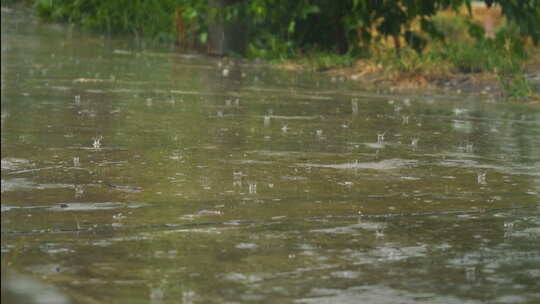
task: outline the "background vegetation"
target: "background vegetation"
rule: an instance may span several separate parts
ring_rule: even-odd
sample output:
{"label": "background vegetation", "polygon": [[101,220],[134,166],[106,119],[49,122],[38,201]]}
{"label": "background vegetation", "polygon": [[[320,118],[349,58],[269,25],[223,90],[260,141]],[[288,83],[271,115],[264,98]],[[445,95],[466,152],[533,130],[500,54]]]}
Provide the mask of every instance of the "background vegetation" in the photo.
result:
{"label": "background vegetation", "polygon": [[[241,22],[248,30],[247,57],[281,61],[301,58],[301,62],[308,62],[318,69],[352,65],[358,58],[367,58],[393,72],[409,75],[421,73],[475,73],[486,72],[495,73],[510,94],[521,97],[532,94],[532,90],[522,72],[524,63],[536,49],[529,46],[538,45],[540,38],[540,0],[487,0],[483,1],[461,0],[342,0],[338,1],[316,0],[162,0],[158,1],[140,0],[33,0],[38,16],[46,20],[62,21],[79,24],[86,29],[110,33],[127,33],[164,42],[179,41],[178,30],[183,31],[181,39],[189,41],[186,45],[206,46],[208,39],[208,21],[218,18],[224,22]],[[473,19],[473,2],[483,2],[488,6],[496,5],[505,17],[493,40],[486,38],[484,28]],[[221,4],[226,8],[218,10],[208,2]]]}

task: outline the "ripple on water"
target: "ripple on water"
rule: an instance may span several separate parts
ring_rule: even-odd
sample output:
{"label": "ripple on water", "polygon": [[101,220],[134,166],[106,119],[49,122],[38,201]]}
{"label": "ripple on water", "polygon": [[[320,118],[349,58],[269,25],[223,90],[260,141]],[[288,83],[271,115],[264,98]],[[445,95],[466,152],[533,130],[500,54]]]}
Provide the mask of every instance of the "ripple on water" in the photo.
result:
{"label": "ripple on water", "polygon": [[41,251],[42,251],[49,254],[70,253],[72,253],[75,251],[72,249],[63,247],[59,244],[51,243],[49,243],[41,246],[40,247]]}
{"label": "ripple on water", "polygon": [[365,146],[372,149],[381,149],[385,147],[385,144],[383,143],[364,143]]}
{"label": "ripple on water", "polygon": [[67,188],[71,188],[74,186],[70,184],[40,184],[32,182],[25,178],[13,178],[9,179],[1,179],[1,192],[4,192],[20,190],[39,190],[50,189]]}
{"label": "ripple on water", "polygon": [[[465,168],[469,169],[472,168],[486,170],[492,170],[508,174],[519,175],[540,176],[540,174],[538,171],[539,167],[534,165],[526,164],[500,164],[484,163],[477,160],[467,159],[471,157],[463,155],[464,156],[448,153],[439,154],[445,159],[441,161],[435,162],[434,165],[443,167],[456,168]],[[453,158],[447,158],[449,157],[455,157]]]}
{"label": "ripple on water", "polygon": [[230,281],[246,283],[253,283],[258,282],[263,280],[263,278],[257,275],[253,274],[246,275],[241,273],[240,273],[233,272],[222,275],[223,279]]}
{"label": "ripple on water", "polygon": [[507,304],[520,303],[524,303],[528,302],[528,299],[522,296],[516,295],[506,295],[508,296],[503,296],[496,299],[495,302],[496,303],[503,303]]}
{"label": "ripple on water", "polygon": [[363,220],[358,223],[352,225],[327,228],[319,229],[314,229],[310,232],[321,233],[346,234],[354,234],[359,232],[359,229],[373,231],[377,231],[386,228],[387,223],[376,222],[372,222]]}
{"label": "ripple on water", "polygon": [[340,169],[360,169],[383,170],[395,169],[408,168],[413,167],[417,165],[418,161],[414,160],[398,159],[388,159],[374,162],[358,162],[339,164],[320,164],[312,163],[298,164],[298,166],[309,167],[329,168]]}
{"label": "ripple on water", "polygon": [[258,247],[258,245],[253,243],[240,243],[236,245],[235,244],[235,248],[242,249],[254,249]]}
{"label": "ripple on water", "polygon": [[48,206],[12,206],[3,204],[0,209],[2,211],[0,212],[5,212],[13,210],[22,209],[34,209],[45,208]]}
{"label": "ripple on water", "polygon": [[377,257],[381,260],[400,260],[407,259],[413,257],[425,257],[427,250],[425,246],[410,246],[408,247],[380,247],[374,250],[372,250],[371,254]]}
{"label": "ripple on water", "polygon": [[331,304],[336,303],[347,304],[366,303],[375,304],[398,303],[408,304],[417,303],[448,304],[461,304],[466,303],[471,304],[482,303],[482,302],[471,300],[464,301],[458,298],[449,296],[440,296],[430,293],[411,293],[406,291],[394,289],[386,286],[378,285],[370,285],[366,286],[360,286],[348,288],[343,290],[333,289],[327,289],[313,288],[310,292],[309,296],[295,301],[295,303]]}
{"label": "ripple on water", "polygon": [[359,273],[355,271],[333,271],[335,272],[331,272],[330,275],[335,278],[344,279],[355,279],[359,277]]}
{"label": "ripple on water", "polygon": [[48,209],[55,211],[82,211],[103,210],[123,208],[139,208],[147,205],[143,203],[134,203],[112,202],[99,202],[89,203],[71,202],[69,203],[63,203],[58,205],[52,206]]}
{"label": "ripple on water", "polygon": [[62,273],[74,273],[75,271],[73,268],[67,267],[60,264],[54,263],[50,263],[52,264],[43,264],[33,265],[26,268],[28,270],[33,273],[37,274],[46,275],[56,275]]}
{"label": "ripple on water", "polygon": [[399,245],[391,246],[391,244],[387,244],[386,246],[382,246],[366,251],[361,251],[357,250],[349,252],[346,252],[347,258],[357,265],[368,264],[374,264],[384,262],[392,262],[405,260],[410,258],[427,256],[427,248],[424,246],[407,246],[400,247]]}
{"label": "ripple on water", "polygon": [[19,170],[23,168],[27,168],[32,166],[32,164],[29,160],[18,158],[4,158],[2,159],[1,160],[1,170],[6,170],[10,171],[15,170]]}

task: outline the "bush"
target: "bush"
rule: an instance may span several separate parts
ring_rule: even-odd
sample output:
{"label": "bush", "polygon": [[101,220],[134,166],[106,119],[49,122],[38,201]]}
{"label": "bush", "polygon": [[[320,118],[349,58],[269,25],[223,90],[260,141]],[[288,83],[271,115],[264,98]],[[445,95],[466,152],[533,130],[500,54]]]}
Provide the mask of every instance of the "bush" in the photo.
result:
{"label": "bush", "polygon": [[[35,3],[37,14],[42,18],[48,20],[62,21],[72,23],[79,24],[85,29],[109,33],[128,33],[138,36],[160,40],[172,41],[175,36],[175,9],[187,1],[168,0],[152,1],[117,0],[111,1],[89,0],[37,0]],[[191,18],[193,18],[193,9],[184,11]],[[189,7],[199,7],[194,4]],[[203,2],[201,1],[191,1],[194,2]]]}

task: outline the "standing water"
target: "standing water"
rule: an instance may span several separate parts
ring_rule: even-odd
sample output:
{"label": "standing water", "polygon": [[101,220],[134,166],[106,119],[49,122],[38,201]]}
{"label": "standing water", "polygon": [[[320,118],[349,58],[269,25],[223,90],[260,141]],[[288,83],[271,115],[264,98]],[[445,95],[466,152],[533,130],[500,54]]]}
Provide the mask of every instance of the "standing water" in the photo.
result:
{"label": "standing water", "polygon": [[127,40],[102,38],[59,25],[41,23],[23,13],[2,8],[1,40],[1,255],[2,269],[8,268],[52,284],[77,303],[539,303],[540,294],[540,109],[528,105],[487,103],[474,97],[398,96],[375,94],[346,81],[332,81],[319,74],[277,71],[264,67],[201,56],[179,54],[173,50],[133,46]]}

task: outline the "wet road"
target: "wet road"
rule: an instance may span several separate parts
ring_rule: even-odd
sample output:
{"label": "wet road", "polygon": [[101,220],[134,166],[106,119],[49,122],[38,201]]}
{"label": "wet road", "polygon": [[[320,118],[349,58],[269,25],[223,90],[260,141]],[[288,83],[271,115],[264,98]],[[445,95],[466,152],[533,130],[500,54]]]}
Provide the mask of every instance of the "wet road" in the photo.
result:
{"label": "wet road", "polygon": [[364,89],[356,83],[319,74],[273,70],[265,66],[180,53],[165,48],[147,47],[124,38],[104,38],[61,25],[41,24],[24,12],[2,9],[1,118],[1,188],[2,268],[9,267],[54,285],[77,303],[534,303],[540,300],[540,108],[531,105],[494,103],[471,96],[408,95],[400,96]]}

